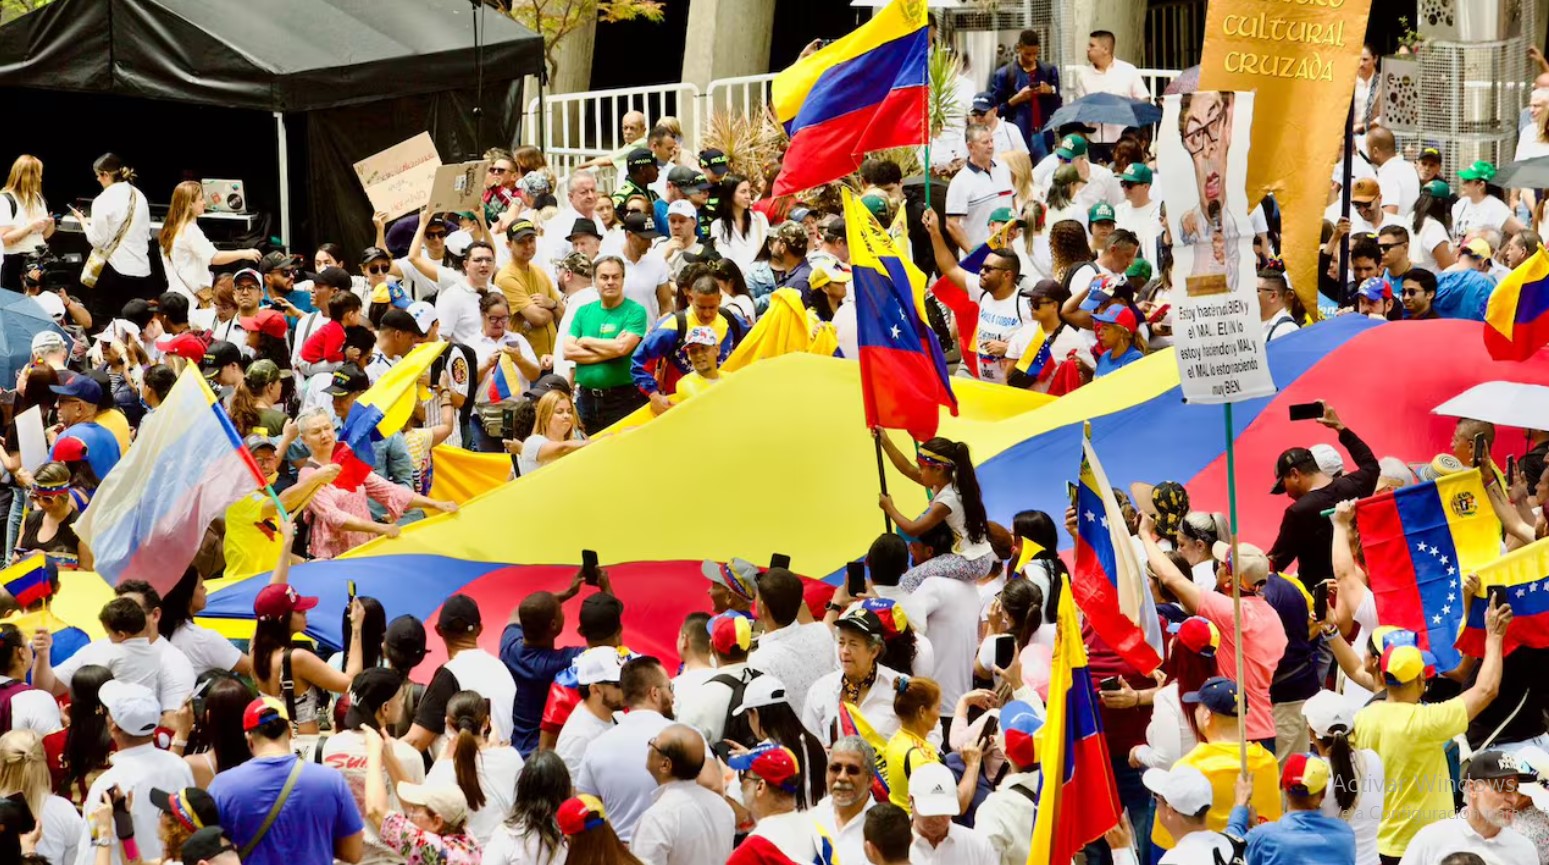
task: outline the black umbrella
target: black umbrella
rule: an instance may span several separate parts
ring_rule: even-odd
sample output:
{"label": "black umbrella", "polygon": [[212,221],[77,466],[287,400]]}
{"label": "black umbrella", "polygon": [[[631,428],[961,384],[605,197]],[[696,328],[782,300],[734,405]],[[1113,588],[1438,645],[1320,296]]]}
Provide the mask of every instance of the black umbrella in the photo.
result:
{"label": "black umbrella", "polygon": [[1118,95],[1103,93],[1095,93],[1067,103],[1053,113],[1043,129],[1053,131],[1068,123],[1081,122],[1092,124],[1112,124],[1127,127],[1147,126],[1159,122],[1162,115],[1161,109],[1150,102],[1134,100]]}
{"label": "black umbrella", "polygon": [[1512,163],[1502,168],[1491,182],[1504,189],[1542,189],[1549,188],[1549,156],[1532,158]]}

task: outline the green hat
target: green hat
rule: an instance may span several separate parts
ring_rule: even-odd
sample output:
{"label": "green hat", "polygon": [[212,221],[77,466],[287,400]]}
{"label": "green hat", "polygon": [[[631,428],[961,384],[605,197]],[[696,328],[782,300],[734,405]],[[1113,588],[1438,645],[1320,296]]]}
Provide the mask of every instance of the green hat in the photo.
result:
{"label": "green hat", "polygon": [[988,218],[987,223],[1002,223],[1013,222],[1020,226],[1022,223],[1011,208],[1002,206],[992,211]]}
{"label": "green hat", "polygon": [[1100,201],[1091,206],[1088,212],[1088,224],[1102,222],[1116,222],[1116,217],[1113,207],[1104,201]]}
{"label": "green hat", "polygon": [[867,209],[879,222],[885,220],[888,206],[888,202],[884,197],[873,194],[869,194],[861,197],[860,201]]}
{"label": "green hat", "polygon": [[1120,178],[1121,182],[1141,184],[1151,184],[1153,180],[1153,172],[1148,166],[1140,162],[1135,162],[1127,165]]}
{"label": "green hat", "polygon": [[1479,159],[1466,168],[1460,170],[1458,175],[1461,181],[1492,181],[1496,174],[1496,168],[1492,163]]}
{"label": "green hat", "polygon": [[1088,148],[1087,140],[1082,135],[1073,134],[1065,136],[1061,139],[1056,149],[1056,155],[1060,158],[1068,161],[1086,155]]}
{"label": "green hat", "polygon": [[1452,191],[1447,183],[1440,179],[1434,179],[1423,185],[1422,191],[1427,193],[1433,198],[1446,198],[1452,196]]}
{"label": "green hat", "polygon": [[1153,270],[1151,264],[1142,258],[1137,258],[1132,263],[1125,271],[1125,276],[1127,280],[1134,281],[1144,284],[1150,281],[1153,274]]}

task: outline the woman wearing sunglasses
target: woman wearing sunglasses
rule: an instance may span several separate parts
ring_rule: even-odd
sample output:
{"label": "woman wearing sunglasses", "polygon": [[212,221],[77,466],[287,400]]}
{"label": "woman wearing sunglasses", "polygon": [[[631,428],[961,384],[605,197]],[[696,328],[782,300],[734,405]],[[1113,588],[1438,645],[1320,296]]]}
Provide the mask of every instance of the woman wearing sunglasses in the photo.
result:
{"label": "woman wearing sunglasses", "polygon": [[62,462],[49,462],[40,467],[33,477],[33,482],[28,493],[28,507],[16,545],[16,560],[40,552],[61,560],[76,562],[81,569],[91,570],[93,563],[91,552],[76,534],[73,526],[76,515],[70,496],[71,472]]}

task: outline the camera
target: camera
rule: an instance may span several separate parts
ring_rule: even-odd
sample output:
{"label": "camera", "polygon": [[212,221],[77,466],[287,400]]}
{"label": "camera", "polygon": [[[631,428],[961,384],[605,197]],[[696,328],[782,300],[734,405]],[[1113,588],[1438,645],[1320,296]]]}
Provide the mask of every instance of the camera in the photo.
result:
{"label": "camera", "polygon": [[84,260],[80,253],[57,254],[45,244],[40,244],[31,252],[25,254],[22,279],[27,288],[37,287],[44,291],[55,291],[61,288],[77,287]]}

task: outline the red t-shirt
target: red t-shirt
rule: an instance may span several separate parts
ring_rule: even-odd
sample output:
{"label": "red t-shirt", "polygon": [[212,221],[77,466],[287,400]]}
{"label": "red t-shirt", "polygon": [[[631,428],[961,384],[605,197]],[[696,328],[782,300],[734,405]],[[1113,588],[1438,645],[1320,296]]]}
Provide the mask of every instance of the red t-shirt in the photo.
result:
{"label": "red t-shirt", "polygon": [[337,363],[343,361],[343,352],[346,336],[345,328],[337,321],[329,320],[316,330],[304,343],[300,357],[309,364],[322,362]]}

